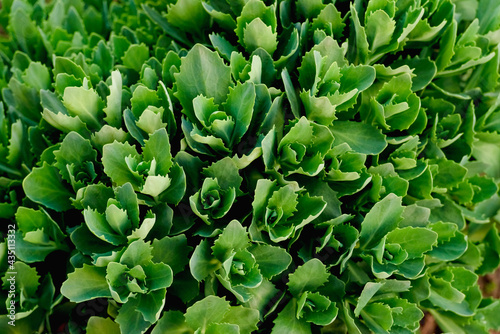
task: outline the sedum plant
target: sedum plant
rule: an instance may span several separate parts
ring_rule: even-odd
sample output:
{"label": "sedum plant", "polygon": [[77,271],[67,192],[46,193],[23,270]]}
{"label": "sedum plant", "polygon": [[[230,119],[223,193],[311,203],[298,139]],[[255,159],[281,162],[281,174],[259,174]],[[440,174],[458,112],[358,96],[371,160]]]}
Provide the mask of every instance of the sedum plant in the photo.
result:
{"label": "sedum plant", "polygon": [[168,0],[49,0],[3,0],[0,10],[0,234],[0,333],[148,333],[237,334],[418,333],[426,319],[433,318],[440,332],[486,334],[499,328],[500,301],[478,283],[481,277],[495,272],[500,265],[499,209],[500,155],[500,93],[499,78],[500,8],[495,0]]}

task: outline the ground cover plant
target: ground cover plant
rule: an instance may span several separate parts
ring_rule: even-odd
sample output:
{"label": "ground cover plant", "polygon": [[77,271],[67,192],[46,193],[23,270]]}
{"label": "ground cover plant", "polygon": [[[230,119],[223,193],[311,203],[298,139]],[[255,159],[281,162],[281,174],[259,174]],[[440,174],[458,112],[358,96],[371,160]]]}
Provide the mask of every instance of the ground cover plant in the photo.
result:
{"label": "ground cover plant", "polygon": [[494,272],[500,264],[499,212],[500,150],[500,109],[499,80],[500,6],[496,0],[176,0],[87,0],[10,0],[0,3],[0,212],[2,240],[0,247],[0,333],[200,333],[204,334],[416,333],[425,314],[433,318],[443,333],[485,333],[500,329],[500,300],[483,296],[477,278]]}

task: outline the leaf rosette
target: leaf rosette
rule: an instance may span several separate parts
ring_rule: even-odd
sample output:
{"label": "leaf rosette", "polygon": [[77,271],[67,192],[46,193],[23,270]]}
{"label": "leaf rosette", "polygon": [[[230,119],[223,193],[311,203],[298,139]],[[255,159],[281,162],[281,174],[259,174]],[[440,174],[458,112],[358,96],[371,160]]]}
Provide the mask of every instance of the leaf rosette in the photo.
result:
{"label": "leaf rosette", "polygon": [[97,153],[92,146],[90,141],[81,136],[79,133],[72,131],[66,135],[61,143],[45,149],[45,155],[47,161],[43,161],[41,167],[33,168],[23,181],[23,187],[26,194],[30,199],[47,207],[59,211],[69,209],[72,205],[71,199],[78,197],[78,192],[84,187],[94,182],[100,169],[96,159]]}
{"label": "leaf rosette", "polygon": [[403,4],[394,0],[370,0],[363,9],[359,6],[351,5],[351,12],[354,30],[354,43],[350,44],[350,53],[354,61],[366,64],[372,64],[389,53],[395,52],[401,49],[408,43],[428,43],[434,41],[453,18],[453,10],[452,3],[447,1],[436,1],[432,4],[418,2]]}
{"label": "leaf rosette", "polygon": [[247,52],[251,53],[258,48],[261,48],[268,52],[272,56],[278,45],[277,36],[277,22],[275,5],[267,6],[262,1],[252,0],[246,3],[236,21],[237,25],[235,31],[238,37],[240,44],[244,46]]}
{"label": "leaf rosette", "polygon": [[124,110],[123,114],[126,127],[133,138],[143,145],[148,138],[155,132],[165,127],[170,136],[176,133],[176,122],[174,118],[172,102],[169,94],[163,82],[159,81],[158,88],[156,83],[151,84],[152,88],[140,83],[134,90],[130,101],[131,107]]}
{"label": "leaf rosette", "polygon": [[[65,235],[59,226],[44,209],[34,210],[26,207],[20,206],[17,210],[15,215],[19,230],[15,232],[15,241],[18,248],[16,254],[18,258],[27,263],[39,262],[44,260],[47,256],[54,251],[59,250],[67,251],[68,247],[65,241]],[[7,238],[11,240],[12,236]]]}
{"label": "leaf rosette", "polygon": [[344,46],[340,47],[337,41],[330,37],[325,37],[321,42],[313,46],[303,57],[301,65],[298,69],[299,75],[298,81],[302,89],[300,96],[306,115],[308,119],[327,126],[337,119],[336,113],[341,112],[345,112],[354,106],[360,93],[369,88],[373,83],[375,79],[375,71],[373,67],[364,65],[355,66],[348,63],[345,57],[346,50]]}
{"label": "leaf rosette", "polygon": [[170,144],[166,130],[163,128],[154,132],[145,143],[142,154],[139,154],[135,148],[127,143],[120,143],[116,141],[111,144],[106,144],[103,148],[103,156],[102,161],[104,166],[104,170],[116,186],[123,185],[128,182],[133,186],[134,190],[152,197],[156,200],[163,200],[170,203],[178,204],[182,198],[185,192],[186,183],[184,171],[180,166],[172,161],[172,157],[170,153]]}
{"label": "leaf rosette", "polygon": [[255,84],[250,81],[234,86],[231,76],[231,70],[217,54],[200,45],[196,45],[181,61],[179,72],[175,74],[175,84],[176,90],[175,95],[179,100],[183,108],[183,113],[187,116],[182,119],[182,129],[187,143],[192,150],[198,153],[209,155],[229,155],[234,145],[238,144],[248,129],[252,119],[256,96]]}
{"label": "leaf rosette", "polygon": [[107,267],[106,281],[108,282],[113,299],[118,302],[125,303],[137,294],[147,294],[149,292],[167,288],[172,282],[172,272],[169,266],[163,263],[154,263],[150,261],[143,261],[139,264],[123,261],[123,255],[120,262],[110,262]]}
{"label": "leaf rosette", "polygon": [[276,181],[272,181],[265,179],[259,179],[255,191],[255,199],[252,204],[253,208],[253,216],[250,230],[253,240],[264,240],[261,232],[265,231],[273,242],[280,242],[294,237],[299,230],[319,216],[326,207],[326,203],[321,197],[311,196],[294,184],[288,184],[284,186],[277,186]]}
{"label": "leaf rosette", "polygon": [[203,333],[222,334],[250,334],[257,330],[257,324],[259,321],[259,312],[251,308],[240,306],[231,306],[229,301],[217,296],[210,295],[188,307],[184,315],[179,311],[170,310],[165,312],[152,333],[159,334],[173,330],[188,334],[199,334]]}
{"label": "leaf rosette", "polygon": [[[92,205],[87,206],[83,212],[86,227],[97,238],[113,246],[121,246],[137,239],[144,239],[156,223],[156,216],[149,211],[141,224],[140,222],[138,198],[129,182],[124,185],[114,189],[115,196],[106,199],[102,194],[100,200],[106,201],[105,207]],[[83,204],[90,202],[88,197],[94,195],[96,191],[109,192],[109,188],[102,189],[98,185],[84,195]],[[77,238],[78,232],[72,237]]]}
{"label": "leaf rosette", "polygon": [[[68,275],[68,279],[63,284],[61,288],[62,294],[72,301],[80,302],[97,298],[113,298],[120,306],[115,322],[119,323],[122,332],[143,332],[159,319],[165,300],[166,290],[173,282],[173,272],[170,266],[164,263],[153,261],[153,247],[142,240],[136,240],[126,247],[114,261],[110,261],[103,266],[93,266],[85,264]],[[93,282],[81,285],[82,280]]]}
{"label": "leaf rosette", "polygon": [[[183,117],[182,127],[187,141],[191,148],[199,153],[203,153],[211,155],[211,152],[223,155],[227,155],[231,153],[234,145],[239,143],[241,139],[249,127],[253,111],[253,106],[255,99],[255,89],[253,83],[238,84],[234,89],[230,89],[227,101],[223,108],[215,104],[213,98],[209,99],[201,95],[197,96],[193,101],[193,107],[196,118],[196,122],[192,123]],[[235,103],[242,104],[238,107]],[[196,123],[202,124],[200,127]]]}
{"label": "leaf rosette", "polygon": [[265,280],[267,285],[271,284],[267,280],[285,270],[291,262],[291,257],[287,252],[279,248],[268,245],[252,245],[247,231],[238,221],[232,220],[219,236],[211,248],[207,241],[203,241],[196,249],[190,261],[191,274],[199,281],[205,280],[205,284],[212,285],[210,277],[215,278],[241,302],[248,302],[253,296],[252,290],[258,289]]}
{"label": "leaf rosette", "polygon": [[231,158],[227,157],[214,163],[210,166],[204,169],[202,173],[205,177],[202,185],[199,191],[189,197],[191,208],[195,214],[203,220],[206,224],[211,225],[212,223],[225,217],[235,202],[237,196],[242,194],[240,187],[243,179],[239,174],[239,169],[235,163]]}
{"label": "leaf rosette", "polygon": [[332,133],[327,127],[308,120],[304,116],[299,119],[292,121],[288,127],[287,132],[278,143],[277,132],[273,129],[266,135],[262,142],[262,147],[264,162],[268,171],[272,171],[281,168],[286,176],[293,174],[299,174],[309,176],[314,176],[324,169],[325,165],[324,159],[331,148],[334,140]]}
{"label": "leaf rosette", "polygon": [[[10,269],[2,268],[2,273],[1,282],[3,290],[0,295],[2,302],[3,313],[0,319],[0,327],[5,328],[12,327],[12,312],[16,311],[15,322],[16,328],[23,328],[23,330],[34,331],[41,327],[49,326],[49,317],[53,307],[60,303],[60,299],[55,298],[55,287],[51,276],[49,273],[42,279],[36,268],[32,267],[21,261],[16,261],[9,265]],[[0,243],[0,248],[5,255],[7,254],[7,243]],[[4,257],[5,261],[8,258]]]}
{"label": "leaf rosette", "polygon": [[16,51],[13,57],[15,65],[11,68],[12,76],[4,90],[3,95],[9,111],[16,113],[24,118],[34,125],[40,120],[40,90],[51,88],[52,80],[49,69],[46,66],[39,62],[32,61],[28,55],[20,51]]}
{"label": "leaf rosette", "polygon": [[296,328],[298,333],[311,333],[311,324],[326,326],[333,322],[336,318],[339,310],[336,304],[334,295],[341,292],[336,285],[337,281],[328,273],[325,265],[317,259],[311,259],[296,269],[294,273],[289,275],[288,290],[292,295],[292,299],[274,321],[273,333],[284,333],[292,331]]}
{"label": "leaf rosette", "polygon": [[377,126],[387,131],[401,130],[408,130],[417,119],[420,110],[421,104],[420,98],[412,91],[412,79],[410,73],[404,73],[393,77],[388,81],[382,84],[376,84],[369,88],[363,95],[362,105],[360,108],[360,114],[366,122]]}
{"label": "leaf rosette", "polygon": [[328,254],[328,256],[324,262],[333,266],[340,266],[340,272],[344,272],[348,261],[351,257],[359,239],[359,231],[354,227],[346,223],[354,217],[347,215],[341,215],[341,216],[316,225],[315,228],[321,228],[326,227],[324,234],[320,239],[321,245],[315,249],[317,254]]}
{"label": "leaf rosette", "polygon": [[227,189],[222,189],[216,179],[212,178],[206,178],[203,182],[201,189],[196,193],[190,197],[190,204],[194,213],[202,219],[205,223],[210,224],[213,219],[219,219],[225,216],[230,209],[236,198],[236,191],[234,187],[231,187]]}

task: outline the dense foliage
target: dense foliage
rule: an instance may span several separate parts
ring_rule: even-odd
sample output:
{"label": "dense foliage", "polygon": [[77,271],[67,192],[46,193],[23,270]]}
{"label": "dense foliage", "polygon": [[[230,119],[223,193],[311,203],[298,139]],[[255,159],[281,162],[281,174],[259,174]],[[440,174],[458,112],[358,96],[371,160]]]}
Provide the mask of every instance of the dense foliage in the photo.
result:
{"label": "dense foliage", "polygon": [[0,12],[0,210],[2,241],[0,245],[0,332],[5,333],[189,333],[201,334],[416,333],[425,312],[431,314],[443,332],[487,334],[489,329],[500,329],[500,300],[482,297],[477,277],[493,272],[500,264],[499,210],[500,154],[500,7],[496,0],[121,0],[3,0]]}

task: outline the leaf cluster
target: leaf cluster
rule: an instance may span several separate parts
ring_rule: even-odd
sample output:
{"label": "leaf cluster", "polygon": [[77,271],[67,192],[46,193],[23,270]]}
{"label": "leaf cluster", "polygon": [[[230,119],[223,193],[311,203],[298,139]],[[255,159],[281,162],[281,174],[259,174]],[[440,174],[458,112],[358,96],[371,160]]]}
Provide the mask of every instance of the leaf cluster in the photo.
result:
{"label": "leaf cluster", "polygon": [[[499,330],[500,300],[483,296],[477,278],[500,267],[499,200],[500,164],[500,9],[494,0],[265,0],[123,0],[119,1],[3,0],[0,10],[0,217],[4,223],[0,230],[0,333],[54,332],[58,328],[70,333],[179,333],[206,334],[417,333],[425,312],[431,315],[443,332],[487,334],[491,329]],[[9,326],[11,305],[16,306],[16,327]]]}

